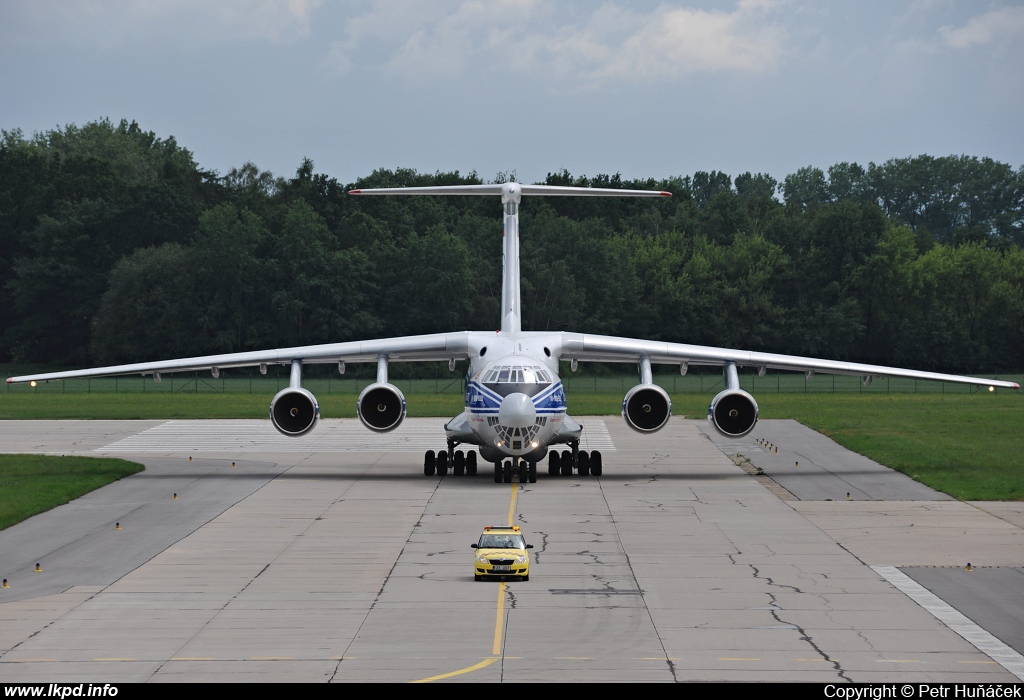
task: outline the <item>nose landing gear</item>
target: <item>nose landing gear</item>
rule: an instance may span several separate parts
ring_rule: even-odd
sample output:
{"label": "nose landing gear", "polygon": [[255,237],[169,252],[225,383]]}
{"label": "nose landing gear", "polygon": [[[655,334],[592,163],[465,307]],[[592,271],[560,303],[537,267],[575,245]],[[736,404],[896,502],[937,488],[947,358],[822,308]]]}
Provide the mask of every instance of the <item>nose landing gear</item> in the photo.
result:
{"label": "nose landing gear", "polygon": [[520,458],[513,460],[498,461],[494,463],[494,483],[511,483],[514,475],[520,483],[536,483],[537,473],[537,467],[536,462],[529,462]]}

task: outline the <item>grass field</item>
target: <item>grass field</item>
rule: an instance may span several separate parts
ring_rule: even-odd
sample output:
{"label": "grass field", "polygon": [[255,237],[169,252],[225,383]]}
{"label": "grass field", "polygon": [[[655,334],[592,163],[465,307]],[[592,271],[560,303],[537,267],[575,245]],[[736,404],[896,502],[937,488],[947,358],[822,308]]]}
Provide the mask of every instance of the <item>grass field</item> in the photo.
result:
{"label": "grass field", "polygon": [[0,530],[8,527],[29,517],[70,501],[109,483],[143,470],[142,465],[119,459],[65,456],[29,455],[0,455]]}

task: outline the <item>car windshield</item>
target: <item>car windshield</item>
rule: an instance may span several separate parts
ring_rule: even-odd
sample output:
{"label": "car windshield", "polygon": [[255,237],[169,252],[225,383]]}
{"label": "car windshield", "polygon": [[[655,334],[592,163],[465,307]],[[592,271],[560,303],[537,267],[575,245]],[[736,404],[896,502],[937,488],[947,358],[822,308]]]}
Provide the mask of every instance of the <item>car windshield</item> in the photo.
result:
{"label": "car windshield", "polygon": [[485,534],[481,536],[479,546],[481,548],[497,548],[520,549],[524,548],[524,543],[522,535]]}

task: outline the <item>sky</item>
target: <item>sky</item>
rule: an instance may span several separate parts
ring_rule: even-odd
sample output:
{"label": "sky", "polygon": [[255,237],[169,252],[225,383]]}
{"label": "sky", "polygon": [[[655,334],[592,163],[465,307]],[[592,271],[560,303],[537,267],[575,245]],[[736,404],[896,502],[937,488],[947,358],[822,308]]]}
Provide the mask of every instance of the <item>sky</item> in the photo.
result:
{"label": "sky", "polygon": [[923,154],[986,156],[1018,168],[1024,164],[1024,1],[908,0],[806,0],[543,2],[536,0],[81,0],[0,0],[0,129],[36,132],[101,119],[130,120],[191,150],[200,166],[223,174],[249,161],[279,176],[292,176],[304,157],[314,160],[316,170],[348,184],[378,168],[475,173],[487,181],[512,172],[520,182],[536,182],[564,168],[574,175],[621,174],[625,179],[682,177],[698,170],[767,173],[780,180],[803,166],[827,167],[846,160],[864,164]]}

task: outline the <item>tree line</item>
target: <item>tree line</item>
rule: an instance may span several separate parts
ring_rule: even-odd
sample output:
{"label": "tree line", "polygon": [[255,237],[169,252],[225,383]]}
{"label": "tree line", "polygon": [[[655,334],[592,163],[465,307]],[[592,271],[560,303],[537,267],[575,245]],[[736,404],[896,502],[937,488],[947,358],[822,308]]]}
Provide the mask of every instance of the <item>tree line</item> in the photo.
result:
{"label": "tree line", "polygon": [[[358,188],[483,183],[477,174],[378,170],[348,185],[320,172],[305,158],[291,178],[281,178],[247,163],[223,175],[202,168],[186,148],[126,121],[103,120],[26,136],[19,130],[3,131],[0,144],[0,320],[4,332],[0,361],[64,366],[122,362],[496,326],[500,317],[501,217],[495,200],[470,197],[352,198],[346,192]],[[616,174],[580,178],[564,171],[548,174],[544,184],[669,190],[672,199],[526,198],[520,212],[524,329],[582,331],[958,372],[1019,371],[1024,364],[1024,171],[988,158],[920,155],[874,164],[838,163],[827,170],[805,167],[779,181],[766,174],[707,172],[667,179],[625,180]]]}

